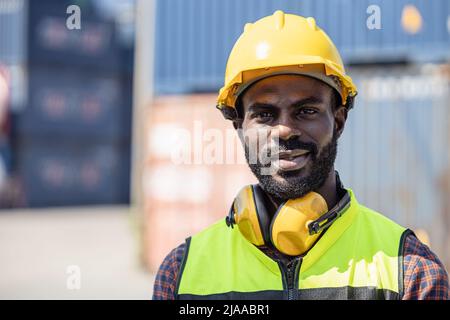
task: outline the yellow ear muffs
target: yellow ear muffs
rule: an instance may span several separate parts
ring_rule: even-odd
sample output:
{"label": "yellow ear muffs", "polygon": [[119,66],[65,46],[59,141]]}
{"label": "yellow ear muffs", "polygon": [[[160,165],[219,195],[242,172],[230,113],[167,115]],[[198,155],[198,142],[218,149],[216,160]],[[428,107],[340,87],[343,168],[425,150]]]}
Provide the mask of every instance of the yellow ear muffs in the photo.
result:
{"label": "yellow ear muffs", "polygon": [[321,195],[315,192],[311,192],[302,197],[289,200],[280,206],[273,219],[270,227],[271,239],[274,246],[282,253],[293,256],[299,255],[307,251],[316,241],[321,233],[311,234],[307,225],[316,220],[322,215],[328,211],[327,203]]}
{"label": "yellow ear muffs", "polygon": [[250,185],[245,187],[241,190],[237,196],[234,201],[232,210],[231,214],[233,214],[232,218],[232,222],[238,225],[240,231],[245,238],[252,243],[258,246],[264,245],[265,243],[262,231],[260,227],[257,210],[254,197],[253,187],[254,186]]}
{"label": "yellow ear muffs", "polygon": [[334,207],[329,212],[325,199],[319,194],[315,192],[311,192],[300,198],[288,200],[279,207],[272,219],[266,206],[264,191],[257,185],[249,185],[241,189],[234,201],[226,220],[227,225],[232,227],[236,223],[242,235],[249,241],[257,246],[261,246],[270,242],[281,252],[285,254],[294,256],[302,254],[312,247],[322,232],[327,228],[346,211],[350,204],[350,196],[347,191]]}

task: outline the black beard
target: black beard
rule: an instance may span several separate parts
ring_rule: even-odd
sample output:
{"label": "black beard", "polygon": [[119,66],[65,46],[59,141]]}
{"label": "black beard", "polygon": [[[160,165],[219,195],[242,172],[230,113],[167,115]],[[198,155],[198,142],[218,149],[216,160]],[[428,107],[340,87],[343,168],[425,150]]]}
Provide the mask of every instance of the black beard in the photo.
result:
{"label": "black beard", "polygon": [[[262,165],[258,158],[257,164],[250,164],[249,157],[249,152],[247,147],[244,148],[247,162],[251,170],[258,180],[261,187],[277,201],[282,202],[287,200],[301,197],[312,191],[316,190],[323,186],[333,167],[337,154],[337,141],[338,139],[336,131],[335,131],[331,140],[321,151],[318,156],[317,146],[313,144],[305,144],[298,141],[290,141],[284,142],[280,139],[280,149],[289,150],[296,149],[295,145],[298,144],[299,148],[310,150],[311,160],[311,173],[306,177],[298,177],[298,171],[290,171],[278,173],[288,182],[282,184],[273,179],[271,175],[261,175],[261,169],[270,167],[270,164]],[[283,148],[283,144],[289,148]]]}

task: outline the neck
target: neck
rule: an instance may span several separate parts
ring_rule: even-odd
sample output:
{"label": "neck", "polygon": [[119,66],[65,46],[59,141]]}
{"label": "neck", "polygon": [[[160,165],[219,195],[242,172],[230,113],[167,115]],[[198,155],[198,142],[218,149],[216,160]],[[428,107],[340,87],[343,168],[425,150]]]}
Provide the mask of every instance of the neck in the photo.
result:
{"label": "neck", "polygon": [[322,195],[326,202],[329,210],[335,206],[339,200],[337,192],[337,184],[335,171],[333,167],[330,171],[330,172],[324,184],[319,189],[315,190],[313,190]]}
{"label": "neck", "polygon": [[[325,200],[327,204],[329,210],[335,206],[339,200],[337,193],[337,184],[335,171],[333,166],[327,178],[322,186],[314,191],[320,194]],[[274,206],[277,208],[280,206],[283,201],[276,199],[273,197],[266,193]]]}

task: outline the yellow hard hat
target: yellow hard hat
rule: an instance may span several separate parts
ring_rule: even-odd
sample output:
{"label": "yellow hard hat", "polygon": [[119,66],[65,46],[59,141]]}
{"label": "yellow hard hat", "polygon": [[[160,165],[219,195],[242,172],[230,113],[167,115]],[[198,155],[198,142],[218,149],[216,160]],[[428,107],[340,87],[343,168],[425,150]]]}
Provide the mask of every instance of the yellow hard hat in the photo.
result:
{"label": "yellow hard hat", "polygon": [[265,17],[252,24],[247,23],[242,34],[236,42],[229,56],[226,68],[224,85],[220,90],[217,102],[217,106],[227,119],[236,119],[237,115],[235,103],[240,94],[252,84],[261,79],[272,75],[283,74],[293,74],[306,75],[323,81],[336,89],[342,99],[342,104],[351,109],[353,102],[353,98],[357,95],[357,90],[350,77],[346,75],[342,60],[336,47],[324,31],[317,26],[314,18],[288,14],[278,10],[273,15]]}

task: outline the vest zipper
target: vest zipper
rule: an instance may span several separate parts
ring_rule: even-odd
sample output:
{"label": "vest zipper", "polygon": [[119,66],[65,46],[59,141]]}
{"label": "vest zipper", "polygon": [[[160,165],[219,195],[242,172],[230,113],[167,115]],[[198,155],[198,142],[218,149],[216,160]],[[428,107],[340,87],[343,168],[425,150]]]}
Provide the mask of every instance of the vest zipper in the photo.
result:
{"label": "vest zipper", "polygon": [[302,258],[296,258],[292,260],[286,265],[281,262],[279,263],[283,276],[285,280],[285,284],[288,294],[288,300],[296,300],[298,296],[298,290],[296,287],[300,265],[301,267]]}

